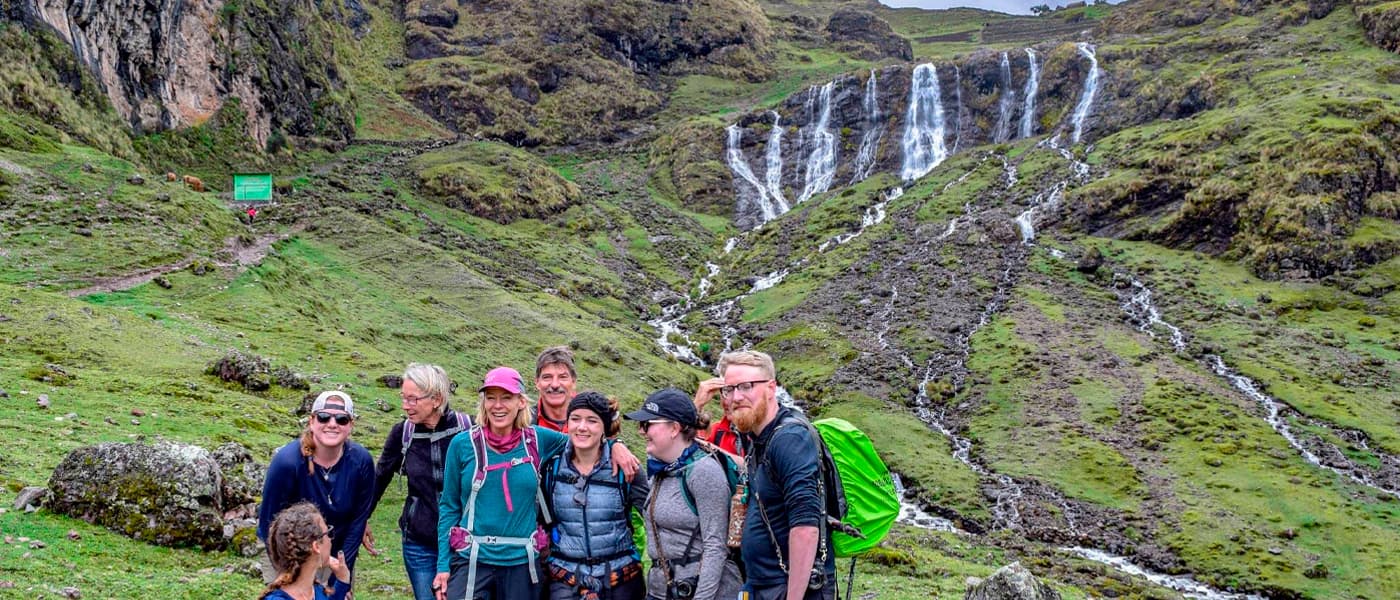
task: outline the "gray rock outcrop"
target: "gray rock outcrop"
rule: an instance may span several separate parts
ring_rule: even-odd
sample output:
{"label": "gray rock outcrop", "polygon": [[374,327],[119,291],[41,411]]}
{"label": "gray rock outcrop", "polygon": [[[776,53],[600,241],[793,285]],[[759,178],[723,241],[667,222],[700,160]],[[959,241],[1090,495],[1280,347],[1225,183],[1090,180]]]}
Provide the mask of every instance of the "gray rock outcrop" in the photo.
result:
{"label": "gray rock outcrop", "polygon": [[[111,0],[104,2],[73,0],[20,0],[6,4],[8,14],[31,28],[48,28],[73,49],[75,57],[95,78],[117,112],[136,132],[150,132],[202,124],[234,100],[246,119],[246,132],[263,148],[276,131],[293,136],[348,140],[353,131],[353,113],[340,92],[344,88],[330,44],[317,43],[316,38],[328,37],[327,24],[314,0],[295,0],[270,6],[221,0]],[[369,15],[353,11],[346,19],[352,27]]]}
{"label": "gray rock outcrop", "polygon": [[219,463],[206,449],[178,443],[161,442],[153,445],[130,443],[105,443],[75,449],[56,468],[48,482],[52,495],[46,505],[49,510],[98,524],[138,540],[165,546],[190,546],[211,549],[224,546],[223,479]]}
{"label": "gray rock outcrop", "polygon": [[1016,562],[999,569],[991,576],[983,580],[971,583],[965,593],[964,600],[1061,600],[1060,594],[1053,589],[1041,582],[1018,562]]}

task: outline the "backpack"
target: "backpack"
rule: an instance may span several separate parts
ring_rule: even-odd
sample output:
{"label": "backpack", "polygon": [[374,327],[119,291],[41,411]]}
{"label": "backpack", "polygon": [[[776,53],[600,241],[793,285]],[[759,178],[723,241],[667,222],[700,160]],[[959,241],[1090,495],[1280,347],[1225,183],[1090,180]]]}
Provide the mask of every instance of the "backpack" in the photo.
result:
{"label": "backpack", "polygon": [[[402,448],[400,453],[406,458],[413,439],[427,439],[431,443],[447,437],[451,437],[470,428],[472,424],[470,418],[459,411],[452,411],[448,413],[454,416],[456,425],[439,432],[416,432],[416,424],[412,421],[405,418],[401,439]],[[405,461],[400,467],[400,474],[406,474],[404,470]]]}
{"label": "backpack", "polygon": [[[744,459],[721,449],[716,444],[696,438],[695,443],[700,446],[700,451],[705,455],[696,457],[692,461],[713,457],[721,466],[725,474],[730,496],[741,495],[740,501],[747,502],[747,484],[748,474],[744,463]],[[689,469],[683,469],[680,474],[682,495],[692,513],[698,515],[694,494],[690,488],[688,481]]]}
{"label": "backpack", "polygon": [[[833,541],[836,557],[852,556],[876,546],[889,532],[900,512],[900,502],[891,474],[877,453],[869,437],[849,422],[841,419],[826,418],[812,424],[820,436],[822,443],[823,469],[835,474],[835,486],[828,485],[828,506],[835,502],[839,511],[827,514],[838,514],[842,525],[833,532]],[[862,537],[853,536],[844,531],[847,527],[855,529]],[[830,498],[832,489],[839,491],[839,498]]]}
{"label": "backpack", "polygon": [[[878,544],[888,533],[900,511],[899,498],[888,470],[863,432],[845,420],[830,418],[813,423],[796,414],[790,414],[776,427],[805,426],[817,444],[820,458],[821,490],[824,497],[825,526],[833,529],[832,540],[836,557],[853,556]],[[771,479],[778,479],[769,462],[763,460]]]}
{"label": "backpack", "polygon": [[[452,527],[449,534],[449,546],[456,552],[465,552],[467,549],[458,549],[455,544],[456,536],[461,535],[465,540],[470,540],[475,525],[477,497],[486,480],[488,470],[509,469],[522,464],[529,464],[537,480],[540,476],[541,459],[537,432],[533,426],[522,429],[522,440],[527,456],[494,465],[484,464],[488,458],[485,430],[481,424],[474,424],[468,433],[474,454],[474,472],[469,499],[466,507],[468,518],[467,528]],[[466,590],[475,589],[479,549],[483,544],[496,545],[518,545],[526,547],[531,582],[537,584],[540,580],[536,567],[538,552],[548,547],[547,537],[542,528],[537,528],[536,533],[529,537],[519,538],[488,536],[479,541],[466,541],[470,552]],[[544,522],[551,522],[549,509],[544,500],[542,487],[535,485],[537,504]],[[510,499],[507,486],[506,500],[509,507]]]}

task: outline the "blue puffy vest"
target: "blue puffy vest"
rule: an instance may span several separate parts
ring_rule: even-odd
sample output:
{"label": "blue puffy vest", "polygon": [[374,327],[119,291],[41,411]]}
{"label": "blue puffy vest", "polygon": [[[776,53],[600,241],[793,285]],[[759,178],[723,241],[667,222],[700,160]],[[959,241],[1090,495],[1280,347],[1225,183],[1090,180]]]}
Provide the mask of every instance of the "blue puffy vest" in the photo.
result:
{"label": "blue puffy vest", "polygon": [[572,448],[546,462],[542,469],[546,495],[554,518],[550,562],[576,574],[602,578],[608,574],[640,559],[633,537],[628,502],[629,485],[622,474],[612,475],[611,450],[605,443],[599,462],[588,477],[582,477],[571,463]]}

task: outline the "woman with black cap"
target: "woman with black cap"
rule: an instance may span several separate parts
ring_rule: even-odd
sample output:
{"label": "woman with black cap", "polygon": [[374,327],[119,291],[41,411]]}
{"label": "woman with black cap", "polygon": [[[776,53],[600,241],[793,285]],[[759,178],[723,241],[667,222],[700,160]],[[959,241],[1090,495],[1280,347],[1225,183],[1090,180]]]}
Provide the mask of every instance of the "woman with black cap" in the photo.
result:
{"label": "woman with black cap", "polygon": [[730,559],[726,544],[731,500],[728,479],[719,460],[704,460],[712,456],[696,442],[696,434],[708,426],[708,416],[698,414],[691,396],[675,388],[667,388],[648,395],[641,409],[625,415],[627,419],[638,421],[648,454],[648,472],[651,489],[643,509],[648,551],[654,565],[647,576],[647,596],[659,600],[726,600],[737,597],[741,583],[738,568]]}
{"label": "woman with black cap", "polygon": [[640,558],[633,540],[630,514],[633,509],[641,510],[650,488],[642,479],[629,484],[624,476],[612,470],[612,450],[605,441],[616,436],[621,426],[616,402],[595,391],[585,391],[574,397],[567,406],[567,427],[569,442],[564,451],[544,463],[540,470],[545,500],[554,516],[548,565],[553,578],[549,592],[550,600],[641,600],[645,595]]}

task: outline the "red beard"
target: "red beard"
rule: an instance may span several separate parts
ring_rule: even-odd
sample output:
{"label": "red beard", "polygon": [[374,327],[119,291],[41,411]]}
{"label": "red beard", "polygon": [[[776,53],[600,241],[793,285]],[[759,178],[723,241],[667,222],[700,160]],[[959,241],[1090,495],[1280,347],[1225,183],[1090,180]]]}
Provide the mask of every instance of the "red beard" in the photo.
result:
{"label": "red beard", "polygon": [[740,432],[758,434],[758,429],[767,419],[770,413],[769,401],[765,400],[757,403],[751,408],[745,409],[736,409],[732,411],[732,422]]}

